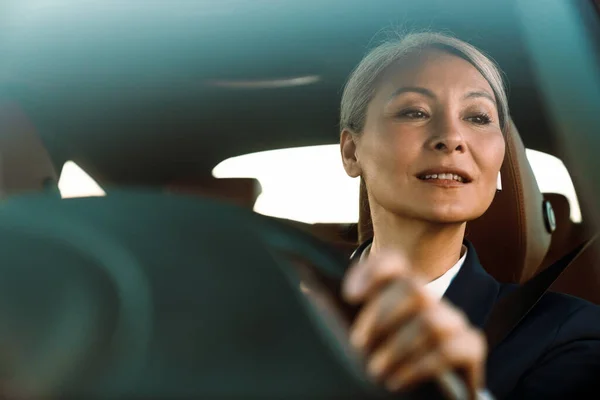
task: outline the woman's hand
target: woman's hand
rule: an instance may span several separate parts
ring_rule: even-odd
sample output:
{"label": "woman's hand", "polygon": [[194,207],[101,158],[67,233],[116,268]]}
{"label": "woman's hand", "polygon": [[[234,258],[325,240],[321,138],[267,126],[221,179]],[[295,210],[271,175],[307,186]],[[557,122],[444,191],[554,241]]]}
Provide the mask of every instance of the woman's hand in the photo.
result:
{"label": "woman's hand", "polygon": [[423,280],[410,271],[407,262],[401,255],[390,253],[372,256],[366,261],[351,267],[344,281],[343,294],[348,302],[362,307],[351,329],[351,343],[367,356],[367,370],[372,377],[393,392],[436,377],[449,370],[456,370],[462,373],[473,398],[484,383],[484,368],[487,349],[485,339],[479,331],[471,327],[467,319],[461,312],[446,301],[437,299],[429,293]]}

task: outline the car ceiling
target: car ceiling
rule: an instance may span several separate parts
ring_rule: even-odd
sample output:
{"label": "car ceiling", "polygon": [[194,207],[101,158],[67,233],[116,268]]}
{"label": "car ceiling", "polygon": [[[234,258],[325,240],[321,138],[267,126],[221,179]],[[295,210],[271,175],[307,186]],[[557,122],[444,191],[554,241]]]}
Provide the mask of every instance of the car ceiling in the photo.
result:
{"label": "car ceiling", "polygon": [[[224,158],[250,152],[293,146],[333,143],[338,139],[339,98],[346,76],[370,47],[389,36],[393,30],[433,29],[447,31],[482,48],[498,62],[508,77],[512,114],[527,147],[556,154],[529,62],[512,0],[454,0],[379,0],[375,1],[325,0],[273,0],[125,1],[105,0],[35,1],[18,0],[1,3],[0,18],[0,89],[4,96],[17,100],[35,123],[57,166],[72,159],[100,181],[127,184],[158,184],[180,175],[205,173]],[[227,87],[233,84],[299,78],[309,84],[287,87]]]}

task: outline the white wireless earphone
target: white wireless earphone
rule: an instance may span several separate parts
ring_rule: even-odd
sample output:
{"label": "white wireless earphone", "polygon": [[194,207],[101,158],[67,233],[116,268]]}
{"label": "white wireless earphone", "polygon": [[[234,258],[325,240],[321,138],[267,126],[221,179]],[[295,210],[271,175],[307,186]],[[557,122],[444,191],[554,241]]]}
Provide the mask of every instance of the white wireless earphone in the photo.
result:
{"label": "white wireless earphone", "polygon": [[498,172],[497,181],[497,191],[501,191],[502,189],[502,185],[501,174],[502,173]]}

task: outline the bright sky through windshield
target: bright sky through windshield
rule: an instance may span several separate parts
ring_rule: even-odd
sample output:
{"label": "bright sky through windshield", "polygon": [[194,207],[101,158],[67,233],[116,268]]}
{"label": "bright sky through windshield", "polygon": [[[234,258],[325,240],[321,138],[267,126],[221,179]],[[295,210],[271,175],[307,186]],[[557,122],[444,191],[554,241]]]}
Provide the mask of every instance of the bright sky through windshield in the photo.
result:
{"label": "bright sky through windshield", "polygon": [[[267,215],[310,223],[352,223],[358,221],[358,188],[359,180],[350,178],[345,173],[341,164],[338,145],[325,145],[285,149],[255,153],[227,159],[214,168],[213,173],[216,178],[255,178],[260,181],[263,191],[255,205],[255,211]],[[581,213],[574,187],[568,172],[562,161],[551,155],[528,149],[527,154],[542,192],[563,194],[569,201],[571,208],[571,219],[575,222],[581,222]],[[68,161],[63,168],[59,182],[59,188],[63,198],[98,196],[104,196],[105,192],[88,174],[72,161]]]}

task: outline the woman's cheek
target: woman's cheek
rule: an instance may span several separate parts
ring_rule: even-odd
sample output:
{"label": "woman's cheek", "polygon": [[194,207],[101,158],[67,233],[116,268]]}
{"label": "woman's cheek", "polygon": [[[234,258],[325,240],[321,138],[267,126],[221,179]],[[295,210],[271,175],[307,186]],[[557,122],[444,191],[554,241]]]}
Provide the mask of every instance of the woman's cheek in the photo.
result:
{"label": "woman's cheek", "polygon": [[500,134],[496,134],[492,136],[480,138],[478,145],[474,150],[474,156],[478,163],[481,171],[486,177],[489,184],[495,188],[496,187],[498,172],[500,171],[505,155],[505,145],[503,136]]}

